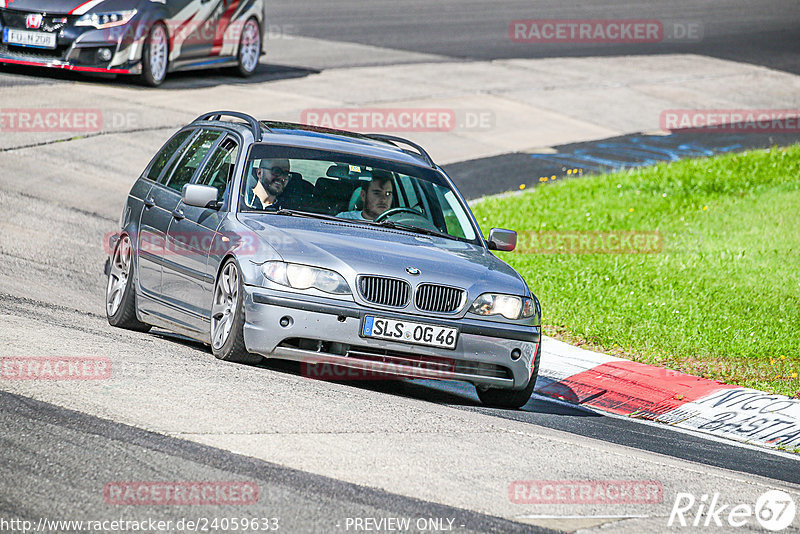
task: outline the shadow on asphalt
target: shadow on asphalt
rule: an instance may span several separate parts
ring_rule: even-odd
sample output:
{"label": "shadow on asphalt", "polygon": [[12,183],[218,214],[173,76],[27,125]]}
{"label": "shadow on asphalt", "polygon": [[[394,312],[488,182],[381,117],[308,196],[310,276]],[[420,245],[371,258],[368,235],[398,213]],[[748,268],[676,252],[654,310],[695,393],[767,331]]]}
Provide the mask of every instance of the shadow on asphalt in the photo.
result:
{"label": "shadow on asphalt", "polygon": [[[483,407],[472,385],[455,381],[444,381],[413,379],[399,380],[388,378],[384,380],[325,380],[330,382],[389,395],[415,399],[439,404],[456,406],[466,408],[480,408],[493,414],[508,416],[515,413],[521,414],[527,412],[559,416],[582,417],[602,417],[602,415],[586,410],[548,401],[534,396],[521,410],[506,410]],[[296,362],[272,359],[264,361],[259,367],[304,377],[302,365]]]}
{"label": "shadow on asphalt", "polygon": [[[253,75],[247,79],[235,74],[232,68],[207,69],[177,72],[168,74],[163,84],[155,89],[162,90],[191,89],[215,87],[221,85],[246,85],[304,77],[321,72],[314,69],[273,64],[260,64]],[[135,75],[123,75],[87,74],[59,69],[0,64],[0,72],[20,76],[19,80],[10,82],[9,85],[25,85],[33,83],[51,83],[61,81],[78,82],[127,88],[153,89],[141,84]]]}
{"label": "shadow on asphalt", "polygon": [[[750,473],[797,484],[797,458],[776,456],[772,451],[742,448],[739,444],[676,431],[667,425],[645,424],[641,421],[618,417],[608,417],[581,407],[554,401],[535,393],[529,402],[520,410],[495,409],[483,406],[478,399],[473,386],[462,382],[423,380],[350,380],[335,383],[397,397],[416,399],[464,410],[577,435],[587,439],[593,439],[740,472]],[[254,367],[304,377],[300,363],[290,361],[270,359]],[[213,357],[207,346],[184,337],[153,329],[152,334],[171,342],[197,348],[207,357]],[[538,387],[545,386],[541,380]]]}
{"label": "shadow on asphalt", "polygon": [[[273,359],[264,359],[261,363],[253,366],[260,368],[326,382],[330,382],[389,395],[466,408],[479,408],[504,417],[518,419],[514,414],[522,415],[527,412],[545,415],[580,417],[602,417],[600,414],[559,403],[551,402],[535,396],[520,410],[508,410],[483,407],[472,385],[455,381],[444,381],[413,379],[398,380],[391,377],[374,380],[332,380],[308,377],[301,363],[287,360]],[[161,330],[153,329],[150,334],[167,341],[195,348],[211,356],[211,352],[208,346],[184,336]]]}

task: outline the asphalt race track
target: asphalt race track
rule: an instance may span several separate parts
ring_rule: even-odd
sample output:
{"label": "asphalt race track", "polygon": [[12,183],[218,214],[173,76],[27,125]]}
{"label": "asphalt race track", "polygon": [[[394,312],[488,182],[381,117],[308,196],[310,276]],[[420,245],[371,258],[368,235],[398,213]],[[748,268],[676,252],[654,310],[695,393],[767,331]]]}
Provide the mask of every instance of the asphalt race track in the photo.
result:
{"label": "asphalt race track", "polygon": [[[110,507],[103,507],[103,493],[96,492],[98,476],[113,479],[123,473],[128,477],[158,480],[190,476],[192,480],[250,480],[259,483],[259,504],[248,509],[249,516],[280,519],[280,529],[292,532],[329,531],[346,527],[347,517],[391,517],[415,522],[419,517],[451,519],[453,526],[464,532],[510,532],[541,531],[529,526],[473,512],[401,496],[287,468],[209,447],[172,438],[5,393],[0,393],[0,419],[5,436],[1,455],[5,473],[13,472],[17,493],[6,500],[0,510],[4,517],[17,515],[31,519],[41,516],[53,518],[74,513],[76,500],[84,500],[87,516],[99,521],[120,519],[118,512]],[[180,519],[209,517],[202,506],[161,510],[154,506],[142,514],[178,525]],[[241,514],[235,505],[213,510],[217,517],[237,517]],[[31,452],[45,453],[48,464],[39,463]],[[134,519],[142,516],[125,513],[122,517]],[[38,500],[31,502],[30,495],[37,495]]]}
{"label": "asphalt race track", "polygon": [[[77,382],[0,380],[0,532],[23,532],[3,520],[146,520],[172,521],[169,532],[195,531],[185,521],[242,517],[277,519],[282,532],[426,531],[485,532],[668,532],[693,530],[667,525],[677,494],[715,495],[726,505],[753,504],[766,490],[783,490],[800,502],[800,458],[795,454],[766,450],[574,407],[536,396],[519,412],[481,407],[471,386],[424,381],[330,382],[304,378],[296,365],[275,361],[256,366],[232,365],[215,359],[206,347],[154,328],[147,335],[110,328],[104,315],[103,237],[116,228],[121,205],[134,178],[169,134],[202,112],[222,107],[297,120],[297,110],[312,106],[369,105],[384,101],[437,106],[442,99],[467,99],[461,91],[485,92],[479,86],[454,88],[435,78],[420,79],[416,73],[450,69],[476,84],[529,83],[530,78],[497,81],[491,69],[532,60],[507,75],[525,77],[528,67],[558,73],[561,58],[579,58],[581,69],[596,62],[601,76],[639,76],[617,67],[615,55],[630,55],[643,63],[685,58],[696,68],[747,83],[762,75],[786,90],[773,101],[751,93],[753,107],[796,108],[800,90],[800,4],[795,1],[634,3],[629,1],[580,4],[510,1],[313,2],[284,0],[270,4],[273,49],[247,82],[222,71],[174,74],[159,90],[147,90],[126,79],[87,78],[75,74],[14,67],[0,67],[0,108],[96,106],[113,119],[103,131],[85,135],[56,132],[0,132],[0,356],[100,356],[112,361],[111,380]],[[648,137],[634,117],[622,117],[618,126],[590,124],[565,114],[563,124],[539,124],[526,148],[540,147],[552,132],[561,160],[546,151],[520,151],[511,135],[486,152],[472,152],[485,138],[504,137],[500,113],[495,129],[477,136],[427,137],[469,199],[506,191],[572,164],[593,172],[630,163],[622,158],[592,167],[584,156],[609,146],[695,143],[711,153],[796,142],[798,135],[706,137],[686,133]],[[613,17],[691,23],[703,28],[702,40],[641,45],[572,45],[535,47],[508,39],[510,20]],[[129,506],[108,500],[108,485],[143,481],[245,481],[258,485],[258,499],[248,504]],[[637,481],[658,483],[660,498],[648,503],[523,503],[509,494],[514,481]],[[682,84],[679,66],[673,78],[652,82],[659,99]],[[719,79],[709,76],[691,99],[717,98]],[[39,531],[80,532],[86,529],[53,526]],[[571,91],[599,84],[589,77]],[[760,531],[753,517],[741,531]],[[786,532],[800,531],[800,518]],[[484,180],[493,171],[501,178]]]}
{"label": "asphalt race track", "polygon": [[[800,42],[800,5],[790,0],[742,2],[731,0],[708,2],[685,0],[670,2],[632,2],[628,0],[606,0],[568,5],[557,0],[532,3],[524,0],[492,2],[477,0],[445,0],[434,2],[419,0],[404,2],[381,1],[365,3],[357,0],[349,0],[321,5],[311,0],[283,0],[275,3],[272,12],[276,26],[288,25],[288,30],[303,36],[329,40],[337,40],[465,59],[488,59],[641,54],[692,53],[752,63],[797,73],[800,69],[797,47]],[[508,37],[509,21],[530,19],[614,19],[646,19],[697,24],[702,28],[703,40],[689,42],[675,41],[636,45],[564,43],[535,46],[512,42]],[[352,24],[367,19],[369,24]]]}

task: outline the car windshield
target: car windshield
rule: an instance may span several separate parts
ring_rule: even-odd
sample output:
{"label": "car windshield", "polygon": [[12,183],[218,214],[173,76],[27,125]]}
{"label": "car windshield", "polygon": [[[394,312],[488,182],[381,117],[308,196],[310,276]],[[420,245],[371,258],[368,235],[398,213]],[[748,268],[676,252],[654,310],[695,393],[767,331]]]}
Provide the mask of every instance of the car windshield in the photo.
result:
{"label": "car windshield", "polygon": [[289,147],[284,151],[274,146],[258,146],[250,153],[242,185],[240,211],[246,212],[261,211],[265,213],[311,215],[328,218],[332,217],[366,225],[382,225],[418,233],[478,243],[477,234],[464,207],[445,179],[435,170],[370,158]]}

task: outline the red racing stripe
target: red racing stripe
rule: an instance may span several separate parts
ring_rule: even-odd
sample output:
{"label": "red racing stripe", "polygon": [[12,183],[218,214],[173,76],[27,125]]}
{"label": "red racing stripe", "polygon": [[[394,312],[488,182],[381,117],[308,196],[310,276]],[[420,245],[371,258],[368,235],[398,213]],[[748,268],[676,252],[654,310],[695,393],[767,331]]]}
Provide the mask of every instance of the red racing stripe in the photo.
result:
{"label": "red racing stripe", "polygon": [[[228,27],[229,22],[240,2],[239,0],[233,0],[221,17],[216,29],[212,49],[210,53],[212,56],[220,54],[222,47],[225,33]],[[244,29],[242,28],[240,32]]]}
{"label": "red racing stripe", "polygon": [[86,67],[64,64],[52,64],[3,58],[0,58],[0,63],[16,64],[21,65],[54,68],[58,68],[72,71],[119,74],[127,74],[131,72],[129,69]]}
{"label": "red racing stripe", "polygon": [[538,393],[565,400],[572,403],[586,405],[614,413],[652,419],[688,403],[706,396],[717,390],[739,387],[682,373],[631,361],[617,361],[602,364],[539,389]]}
{"label": "red racing stripe", "polygon": [[[182,34],[187,26],[194,18],[197,14],[197,11],[196,11],[184,21],[177,26],[173,32],[168,29],[170,45],[170,51],[174,48],[175,44],[175,40]],[[186,40],[184,35],[180,42],[181,46]],[[194,29],[198,28],[196,24]]]}
{"label": "red racing stripe", "polygon": [[104,0],[89,0],[84,2],[73,9],[67,13],[71,15],[74,14],[82,15],[91,8],[102,2]]}

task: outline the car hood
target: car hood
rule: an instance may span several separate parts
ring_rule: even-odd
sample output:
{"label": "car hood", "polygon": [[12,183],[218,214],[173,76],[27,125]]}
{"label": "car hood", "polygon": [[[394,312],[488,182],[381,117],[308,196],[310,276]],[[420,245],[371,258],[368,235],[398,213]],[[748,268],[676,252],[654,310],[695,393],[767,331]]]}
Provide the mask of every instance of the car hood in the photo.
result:
{"label": "car hood", "polygon": [[[528,295],[527,286],[518,273],[483,247],[460,241],[356,224],[299,217],[255,214],[240,214],[240,221],[257,235],[260,241],[270,247],[285,261],[334,269],[341,274],[352,284],[358,274],[377,274],[405,279],[414,285],[424,282],[437,283],[467,289],[471,297],[487,291],[523,295]],[[407,268],[420,270],[420,275],[410,275]]]}
{"label": "car hood", "polygon": [[[138,2],[132,2],[124,0],[13,0],[5,0],[5,6],[9,9],[24,11],[28,11],[51,14],[68,14],[73,13],[79,15],[85,14],[87,12],[101,12],[124,11],[132,9],[137,7]],[[0,7],[4,2],[0,0]]]}

